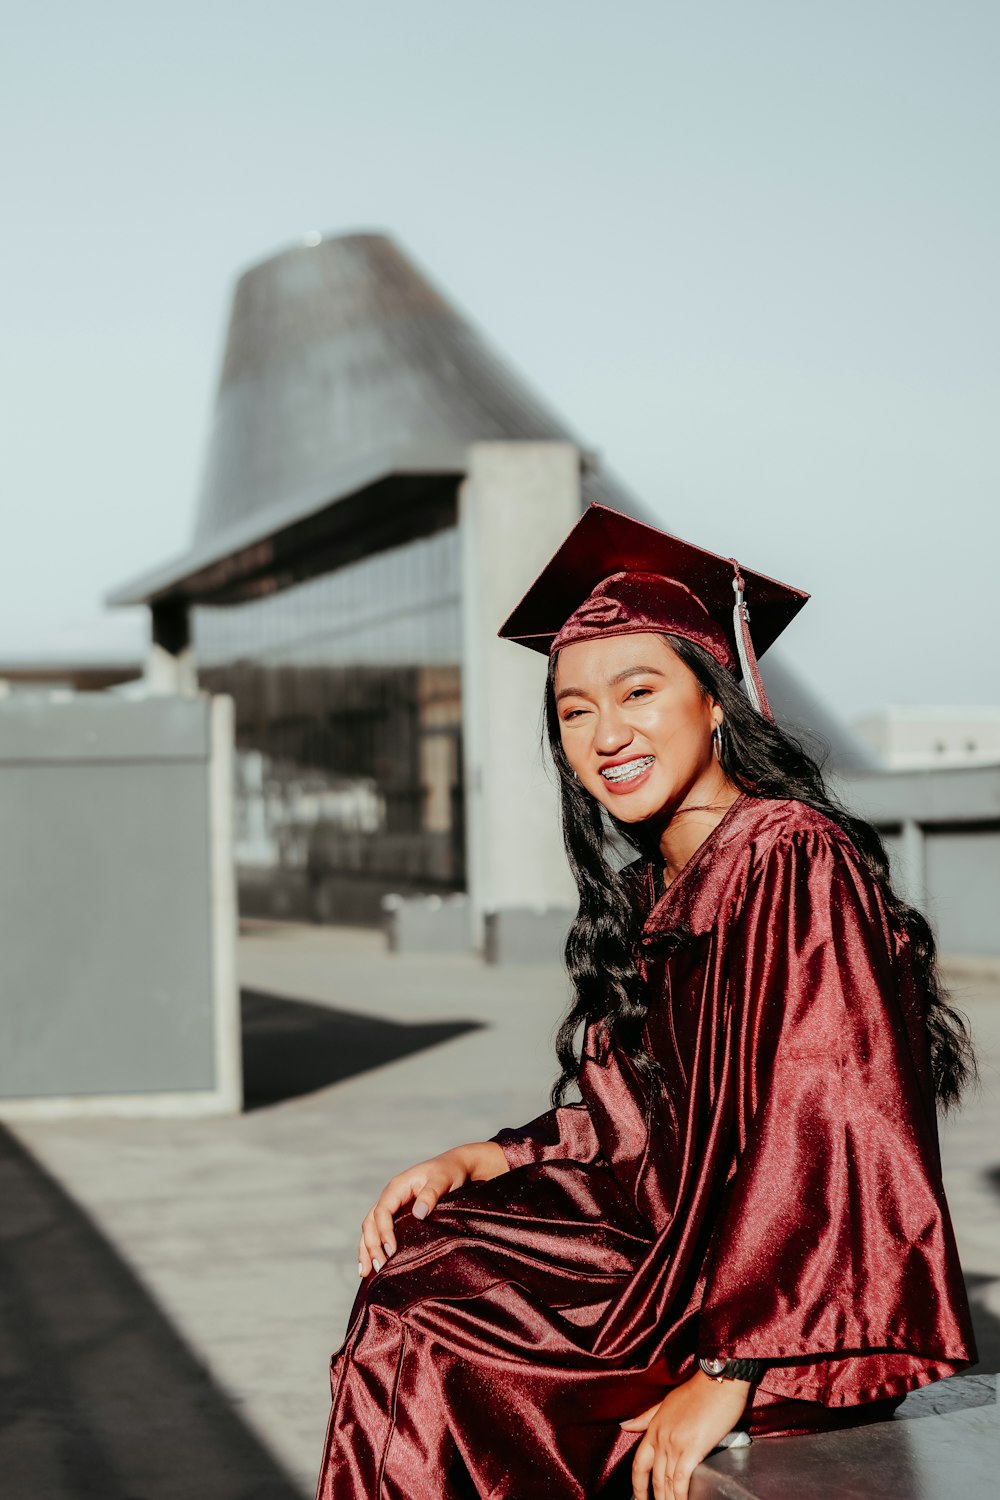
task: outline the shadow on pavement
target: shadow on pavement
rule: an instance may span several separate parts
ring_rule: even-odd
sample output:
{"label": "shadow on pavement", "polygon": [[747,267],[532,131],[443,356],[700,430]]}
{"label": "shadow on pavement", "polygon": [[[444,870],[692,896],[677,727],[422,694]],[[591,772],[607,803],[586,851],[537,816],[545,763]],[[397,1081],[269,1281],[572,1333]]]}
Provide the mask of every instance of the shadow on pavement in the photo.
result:
{"label": "shadow on pavement", "polygon": [[35,1500],[302,1500],[301,1492],[241,1421],[205,1369],[103,1234],[20,1144],[0,1126],[0,1493]]}
{"label": "shadow on pavement", "polygon": [[[985,1297],[996,1284],[998,1278],[982,1274],[966,1272],[965,1275],[980,1361],[974,1368],[977,1374],[1000,1373],[1000,1318],[985,1304]],[[995,1196],[1000,1197],[1000,1163],[984,1171],[982,1177],[984,1185]]]}
{"label": "shadow on pavement", "polygon": [[986,1305],[985,1296],[996,1284],[997,1278],[966,1271],[965,1279],[979,1357],[979,1361],[972,1369],[975,1374],[979,1375],[1000,1373],[1000,1318]]}
{"label": "shadow on pavement", "polygon": [[305,1095],[483,1026],[479,1021],[428,1022],[408,1024],[385,1020],[371,1015],[323,1006],[252,989],[241,990],[245,1108],[253,1109]]}

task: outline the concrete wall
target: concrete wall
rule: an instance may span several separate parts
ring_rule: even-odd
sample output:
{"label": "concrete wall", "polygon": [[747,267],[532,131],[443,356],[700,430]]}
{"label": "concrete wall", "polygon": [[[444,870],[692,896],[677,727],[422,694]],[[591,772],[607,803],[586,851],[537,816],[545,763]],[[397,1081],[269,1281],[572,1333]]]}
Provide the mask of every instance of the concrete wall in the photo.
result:
{"label": "concrete wall", "polygon": [[0,991],[0,1115],[10,1118],[66,1113],[205,1113],[239,1109],[241,1100],[240,1041],[235,966],[236,913],[231,848],[232,700],[225,698],[121,700],[102,694],[81,694],[62,702],[27,696],[0,701]]}
{"label": "concrete wall", "polygon": [[578,901],[562,845],[555,775],[546,769],[540,747],[546,657],[496,636],[498,629],[581,514],[580,452],[570,443],[478,443],[469,450],[469,472],[460,494],[464,592],[463,731],[467,801],[468,881],[474,941],[482,943],[485,913],[556,911],[559,924]]}
{"label": "concrete wall", "polygon": [[911,902],[925,911],[934,925],[940,950],[950,956],[1000,957],[1000,766],[874,773],[839,777],[838,791],[883,833],[899,888]]}
{"label": "concrete wall", "polygon": [[944,831],[928,828],[925,839],[926,881],[929,913],[935,925],[941,950],[947,954],[1000,956],[1000,829],[990,830]]}

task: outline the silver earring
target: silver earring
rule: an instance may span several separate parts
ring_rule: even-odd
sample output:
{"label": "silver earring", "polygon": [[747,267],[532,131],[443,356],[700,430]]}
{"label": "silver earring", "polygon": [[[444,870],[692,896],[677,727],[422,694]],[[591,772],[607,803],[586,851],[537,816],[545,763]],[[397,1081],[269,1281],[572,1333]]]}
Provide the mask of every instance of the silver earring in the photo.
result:
{"label": "silver earring", "polygon": [[716,758],[721,762],[723,745],[723,737],[722,724],[718,723],[715,727],[712,733],[712,742]]}

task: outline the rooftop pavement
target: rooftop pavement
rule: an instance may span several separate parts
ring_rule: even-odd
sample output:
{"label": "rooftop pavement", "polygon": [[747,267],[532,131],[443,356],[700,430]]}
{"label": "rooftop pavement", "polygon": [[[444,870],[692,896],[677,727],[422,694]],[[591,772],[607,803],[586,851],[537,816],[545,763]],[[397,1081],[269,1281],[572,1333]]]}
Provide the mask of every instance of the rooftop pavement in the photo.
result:
{"label": "rooftop pavement", "polygon": [[[566,979],[552,964],[490,968],[468,955],[390,955],[377,931],[256,923],[240,937],[249,1108],[239,1117],[198,1120],[84,1120],[20,1124],[0,1138],[0,1188],[6,1204],[0,1256],[13,1336],[0,1358],[11,1418],[0,1438],[0,1467],[14,1500],[293,1500],[313,1493],[328,1405],[328,1360],[341,1341],[358,1282],[356,1249],[361,1219],[386,1180],[404,1165],[541,1113],[555,1072],[553,1037],[568,997]],[[954,996],[973,1021],[983,1072],[983,1090],[942,1133],[948,1193],[976,1313],[983,1372],[1000,1370],[1000,980],[971,969],[953,975]]]}

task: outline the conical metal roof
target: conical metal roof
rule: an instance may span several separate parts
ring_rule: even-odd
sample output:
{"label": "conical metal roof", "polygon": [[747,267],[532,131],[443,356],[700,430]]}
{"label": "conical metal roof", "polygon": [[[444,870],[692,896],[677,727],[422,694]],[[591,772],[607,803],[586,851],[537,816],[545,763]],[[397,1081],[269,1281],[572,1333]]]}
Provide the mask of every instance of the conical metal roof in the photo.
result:
{"label": "conical metal roof", "polygon": [[290,249],[247,270],[236,286],[195,535],[196,543],[209,539],[249,515],[269,512],[277,500],[294,505],[329,502],[355,486],[357,473],[379,455],[394,455],[401,466],[413,455],[462,467],[467,446],[481,440],[578,440],[388,235],[371,233],[345,235]]}
{"label": "conical metal roof", "polygon": [[[405,480],[463,475],[470,443],[493,440],[561,440],[587,447],[388,235],[362,232],[297,245],[251,267],[237,280],[192,544],[189,553],[109,596],[110,604],[145,602],[174,593],[207,598],[233,570],[213,566],[370,488],[397,480],[393,498],[405,500]],[[584,501],[599,500],[645,519],[649,514],[621,483],[588,463],[582,478]]]}

